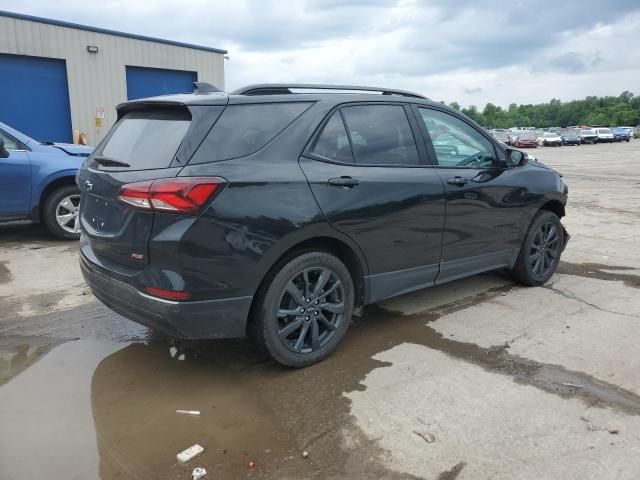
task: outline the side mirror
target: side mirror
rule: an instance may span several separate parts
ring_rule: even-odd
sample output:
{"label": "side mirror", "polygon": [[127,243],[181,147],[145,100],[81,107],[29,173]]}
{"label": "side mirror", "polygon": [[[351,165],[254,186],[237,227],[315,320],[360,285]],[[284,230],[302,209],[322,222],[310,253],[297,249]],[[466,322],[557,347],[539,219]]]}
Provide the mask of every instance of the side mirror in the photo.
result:
{"label": "side mirror", "polygon": [[511,149],[507,149],[507,162],[508,166],[513,167],[526,165],[528,162],[528,156],[524,152],[517,150]]}
{"label": "side mirror", "polygon": [[8,158],[9,156],[9,152],[5,149],[4,140],[5,139],[0,138],[0,158]]}

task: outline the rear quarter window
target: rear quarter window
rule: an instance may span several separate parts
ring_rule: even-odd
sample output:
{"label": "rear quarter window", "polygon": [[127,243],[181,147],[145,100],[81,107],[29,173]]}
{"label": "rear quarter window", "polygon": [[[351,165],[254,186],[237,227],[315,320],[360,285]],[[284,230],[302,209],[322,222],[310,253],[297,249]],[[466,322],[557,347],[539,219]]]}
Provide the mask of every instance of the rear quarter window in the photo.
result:
{"label": "rear quarter window", "polygon": [[289,103],[270,103],[235,105],[229,105],[224,111],[191,160],[190,164],[198,164],[219,161],[251,155],[264,147],[305,111],[310,107],[311,103],[307,102],[291,102]]}

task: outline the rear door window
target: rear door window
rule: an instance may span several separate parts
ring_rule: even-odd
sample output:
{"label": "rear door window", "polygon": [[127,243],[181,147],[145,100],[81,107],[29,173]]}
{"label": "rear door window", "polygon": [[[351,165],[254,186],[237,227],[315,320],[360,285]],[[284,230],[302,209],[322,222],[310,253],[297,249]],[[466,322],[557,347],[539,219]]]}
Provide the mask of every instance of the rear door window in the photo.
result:
{"label": "rear door window", "polygon": [[356,163],[374,165],[419,165],[419,157],[416,145],[410,125],[403,106],[399,105],[359,105],[344,107],[342,111],[350,136]]}
{"label": "rear door window", "polygon": [[312,104],[308,102],[292,102],[288,103],[273,103],[228,105],[196,153],[190,164],[213,162],[251,155],[259,150],[272,140],[308,108]]}
{"label": "rear door window", "polygon": [[96,152],[96,156],[101,156],[129,164],[128,170],[137,170],[167,168],[171,163],[190,125],[191,116],[187,110],[177,109],[175,110],[161,110],[129,112],[115,125],[113,130],[100,150]]}
{"label": "rear door window", "polygon": [[347,163],[353,163],[353,156],[348,137],[340,112],[337,110],[326,124],[321,134],[318,138],[312,150],[313,153],[327,159]]}

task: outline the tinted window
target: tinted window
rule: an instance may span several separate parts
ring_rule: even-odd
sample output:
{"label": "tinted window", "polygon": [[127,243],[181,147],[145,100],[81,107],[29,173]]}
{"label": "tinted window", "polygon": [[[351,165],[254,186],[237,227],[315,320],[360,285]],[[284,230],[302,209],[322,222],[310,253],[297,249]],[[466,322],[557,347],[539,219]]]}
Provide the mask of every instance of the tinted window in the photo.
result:
{"label": "tinted window", "polygon": [[332,116],[325,126],[321,134],[312,149],[313,153],[328,159],[343,162],[353,163],[353,157],[347,134],[340,112],[336,111]]}
{"label": "tinted window", "polygon": [[424,108],[419,108],[420,115],[430,135],[435,151],[439,165],[450,166],[487,167],[493,165],[495,154],[493,146],[491,142],[471,126],[452,115],[440,111]]}
{"label": "tinted window", "polygon": [[342,109],[347,127],[350,134],[356,162],[363,164],[382,164],[415,165],[419,164],[418,153],[413,135],[403,107],[398,105],[365,105],[359,106],[346,107]]}
{"label": "tinted window", "polygon": [[98,155],[124,162],[130,165],[129,169],[144,169],[167,168],[172,161],[190,125],[190,113],[186,110],[179,110],[165,111],[160,110],[156,111],[129,112],[117,123]]}
{"label": "tinted window", "polygon": [[226,108],[199,149],[190,163],[205,163],[246,156],[258,151],[274,138],[309,107],[311,103],[274,103],[239,105],[231,105]]}
{"label": "tinted window", "polygon": [[20,145],[11,137],[9,135],[2,131],[0,131],[0,137],[4,142],[4,148],[7,150],[17,150],[21,149]]}

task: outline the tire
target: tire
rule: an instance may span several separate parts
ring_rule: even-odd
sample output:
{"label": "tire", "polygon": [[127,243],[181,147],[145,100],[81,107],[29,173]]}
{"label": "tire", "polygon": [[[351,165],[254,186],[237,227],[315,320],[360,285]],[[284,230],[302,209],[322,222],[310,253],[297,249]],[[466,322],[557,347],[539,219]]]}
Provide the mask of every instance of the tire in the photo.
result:
{"label": "tire", "polygon": [[[43,220],[49,231],[58,238],[66,240],[76,240],[80,238],[79,221],[79,205],[80,193],[78,188],[74,185],[67,185],[58,188],[49,194],[44,202],[43,213]],[[63,226],[58,220],[64,221],[62,215],[70,215],[68,223]]]}
{"label": "tire", "polygon": [[[517,282],[527,286],[538,286],[546,283],[553,274],[560,260],[564,240],[563,236],[564,232],[560,219],[552,212],[543,210],[537,213],[531,223],[522,245],[519,255],[514,266],[511,271],[512,275]],[[550,243],[540,242],[546,234]],[[535,255],[541,255],[540,260],[536,261]],[[550,227],[556,229],[552,231]]]}
{"label": "tire", "polygon": [[[277,264],[267,276],[257,295],[249,330],[249,334],[262,352],[270,356],[280,364],[290,367],[300,368],[319,362],[331,354],[342,341],[347,331],[353,313],[355,296],[352,278],[346,266],[334,255],[321,251],[296,252]],[[314,292],[321,282],[320,276],[323,271],[325,283],[320,289],[321,294]],[[306,277],[308,287],[305,291],[304,285]],[[323,308],[322,304],[332,309]]]}

